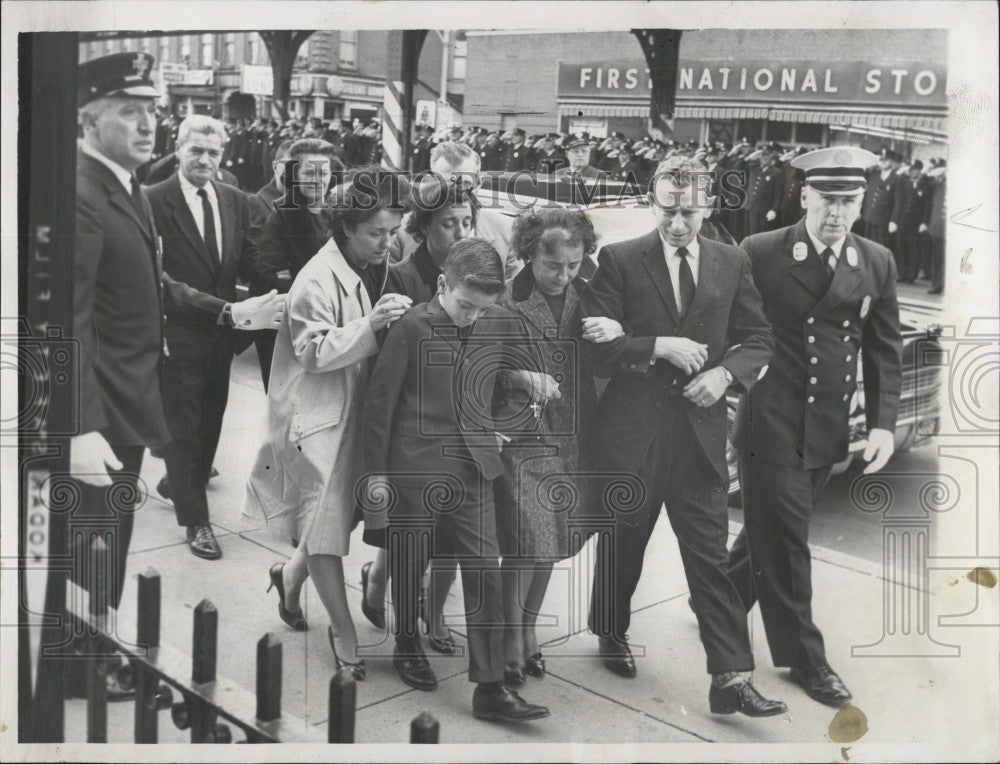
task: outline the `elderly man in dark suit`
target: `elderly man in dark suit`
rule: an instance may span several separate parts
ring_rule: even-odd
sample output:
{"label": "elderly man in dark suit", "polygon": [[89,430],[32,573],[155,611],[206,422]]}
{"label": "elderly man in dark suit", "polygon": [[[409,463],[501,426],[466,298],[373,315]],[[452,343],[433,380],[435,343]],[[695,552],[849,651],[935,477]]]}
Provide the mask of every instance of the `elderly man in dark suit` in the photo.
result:
{"label": "elderly man in dark suit", "polygon": [[678,543],[712,679],[708,700],[712,712],[768,716],[785,712],[783,702],[765,699],[742,673],[754,669],[746,616],[736,589],[727,577],[728,473],[725,456],[727,423],[725,393],[732,383],[749,390],[771,355],[773,339],[745,254],[734,247],[696,235],[715,202],[707,193],[711,179],[703,163],[677,155],[659,164],[651,199],[657,228],[642,237],[606,246],[599,253],[599,267],[580,299],[584,315],[613,317],[627,334],[606,344],[585,346],[596,366],[610,371],[611,378],[598,406],[595,462],[608,472],[639,476],[644,500],[636,512],[616,512],[613,535],[599,538],[589,626],[599,638],[599,649],[606,668],[624,677],[635,677],[636,667],[628,642],[632,597],[641,574],[644,552],[664,503]]}
{"label": "elderly man in dark suit", "polygon": [[163,244],[163,265],[165,274],[168,355],[163,368],[163,408],[171,433],[171,441],[163,451],[168,474],[157,490],[173,500],[178,524],[185,527],[190,551],[203,559],[218,559],[222,553],[210,524],[206,485],[218,442],[228,396],[230,366],[235,352],[248,346],[251,335],[239,339],[233,330],[254,330],[280,322],[284,299],[276,291],[236,303],[236,277],[248,278],[254,248],[249,237],[250,209],[246,194],[234,187],[214,180],[222,156],[226,134],[222,123],[203,115],[192,115],[183,121],[178,132],[178,173],[146,190]]}
{"label": "elderly man in dark suit", "polygon": [[[154,58],[144,53],[119,53],[89,61],[80,65],[78,98],[82,138],[77,162],[74,255],[73,331],[80,348],[80,432],[70,440],[70,473],[80,499],[70,519],[70,546],[74,581],[85,586],[92,572],[85,567],[94,561],[87,550],[95,536],[103,538],[109,550],[111,571],[106,580],[106,600],[114,609],[120,605],[135,514],[138,484],[145,448],[162,446],[170,437],[162,414],[159,369],[164,346],[162,319],[161,270],[154,220],[134,173],[151,155],[154,140],[156,91],[149,77]],[[133,695],[116,684],[107,692],[110,700],[126,699]]]}
{"label": "elderly man in dark suit", "polygon": [[736,441],[740,459],[745,525],[730,555],[730,574],[748,611],[758,599],[774,664],[792,669],[792,676],[813,700],[838,706],[851,699],[851,694],[827,662],[822,636],[811,615],[812,592],[808,535],[810,518],[830,476],[831,466],[847,458],[849,440],[848,421],[860,355],[863,367],[868,441],[863,457],[869,462],[865,472],[880,470],[892,454],[901,380],[901,343],[896,292],[896,267],[889,249],[849,232],[859,213],[866,182],[863,170],[877,161],[876,155],[860,149],[837,147],[808,152],[792,162],[806,173],[801,199],[807,215],[796,225],[746,238],[741,245],[749,255],[755,281],[763,296],[764,310],[775,331],[775,350],[768,371],[741,402]]}

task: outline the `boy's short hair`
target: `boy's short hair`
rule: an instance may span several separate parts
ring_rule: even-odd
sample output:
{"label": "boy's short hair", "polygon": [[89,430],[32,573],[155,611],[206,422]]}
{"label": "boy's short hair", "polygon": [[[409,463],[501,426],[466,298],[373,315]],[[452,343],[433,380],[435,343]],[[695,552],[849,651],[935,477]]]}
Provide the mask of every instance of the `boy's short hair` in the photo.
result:
{"label": "boy's short hair", "polygon": [[461,286],[490,295],[500,294],[505,289],[504,269],[499,252],[489,243],[481,239],[467,238],[453,244],[442,267],[442,271],[450,288],[454,289]]}

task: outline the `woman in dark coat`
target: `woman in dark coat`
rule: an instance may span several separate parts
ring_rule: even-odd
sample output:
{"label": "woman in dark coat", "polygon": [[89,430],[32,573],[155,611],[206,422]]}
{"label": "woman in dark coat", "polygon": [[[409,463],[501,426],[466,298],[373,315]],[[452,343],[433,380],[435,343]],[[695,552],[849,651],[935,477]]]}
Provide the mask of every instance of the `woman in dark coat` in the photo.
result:
{"label": "woman in dark coat", "polygon": [[555,563],[577,554],[587,535],[579,521],[580,489],[576,482],[597,398],[591,373],[579,367],[581,339],[598,342],[609,341],[623,334],[620,324],[608,318],[581,318],[579,297],[585,283],[578,273],[597,245],[593,225],[583,211],[557,208],[532,209],[522,214],[515,225],[512,247],[526,265],[510,282],[501,304],[516,316],[523,318],[542,364],[538,372],[510,372],[524,376],[512,385],[532,397],[537,423],[531,432],[520,433],[503,446],[504,475],[494,484],[498,534],[501,551],[507,663],[506,681],[516,686],[524,682],[524,672],[540,678],[546,671],[534,628]]}

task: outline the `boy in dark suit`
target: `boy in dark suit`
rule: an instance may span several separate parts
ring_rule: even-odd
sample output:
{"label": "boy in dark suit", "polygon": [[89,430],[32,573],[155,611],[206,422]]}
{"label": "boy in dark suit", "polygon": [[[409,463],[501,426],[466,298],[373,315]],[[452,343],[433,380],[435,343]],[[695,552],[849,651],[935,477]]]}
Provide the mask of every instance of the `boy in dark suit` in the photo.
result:
{"label": "boy in dark suit", "polygon": [[367,501],[387,496],[380,513],[366,512],[367,529],[386,526],[396,625],[394,665],[405,683],[420,690],[433,690],[437,683],[421,647],[417,625],[417,598],[428,555],[453,557],[461,566],[468,635],[469,679],[478,684],[472,700],[475,717],[508,721],[544,718],[549,710],[527,703],[504,685],[501,588],[491,482],[501,473],[499,438],[532,411],[508,411],[495,405],[497,387],[509,363],[510,345],[527,338],[519,321],[495,304],[504,290],[504,273],[497,251],[480,239],[466,239],[454,244],[437,281],[438,292],[430,302],[414,306],[388,333],[371,378],[364,404],[365,472],[369,475]]}

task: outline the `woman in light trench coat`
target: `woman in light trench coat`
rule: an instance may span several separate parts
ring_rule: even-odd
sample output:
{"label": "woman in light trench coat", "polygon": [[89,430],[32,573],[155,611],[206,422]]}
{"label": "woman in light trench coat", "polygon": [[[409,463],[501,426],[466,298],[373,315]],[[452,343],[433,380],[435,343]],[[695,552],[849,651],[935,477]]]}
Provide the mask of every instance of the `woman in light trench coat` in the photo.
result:
{"label": "woman in light trench coat", "polygon": [[347,603],[342,560],[347,553],[356,513],[355,484],[360,475],[360,400],[378,350],[377,334],[402,315],[412,302],[405,296],[382,293],[386,276],[386,259],[401,221],[408,194],[406,179],[369,169],[356,171],[352,179],[332,191],[320,213],[331,238],[302,269],[290,288],[286,312],[277,335],[268,392],[268,430],[249,479],[243,517],[252,521],[264,520],[270,533],[299,541],[289,562],[271,566],[270,583],[278,589],[280,618],[298,631],[308,628],[297,600],[306,577],[310,576],[330,619],[329,637],[338,670],[347,665],[357,679],[364,678],[364,663],[357,658],[357,636]]}

